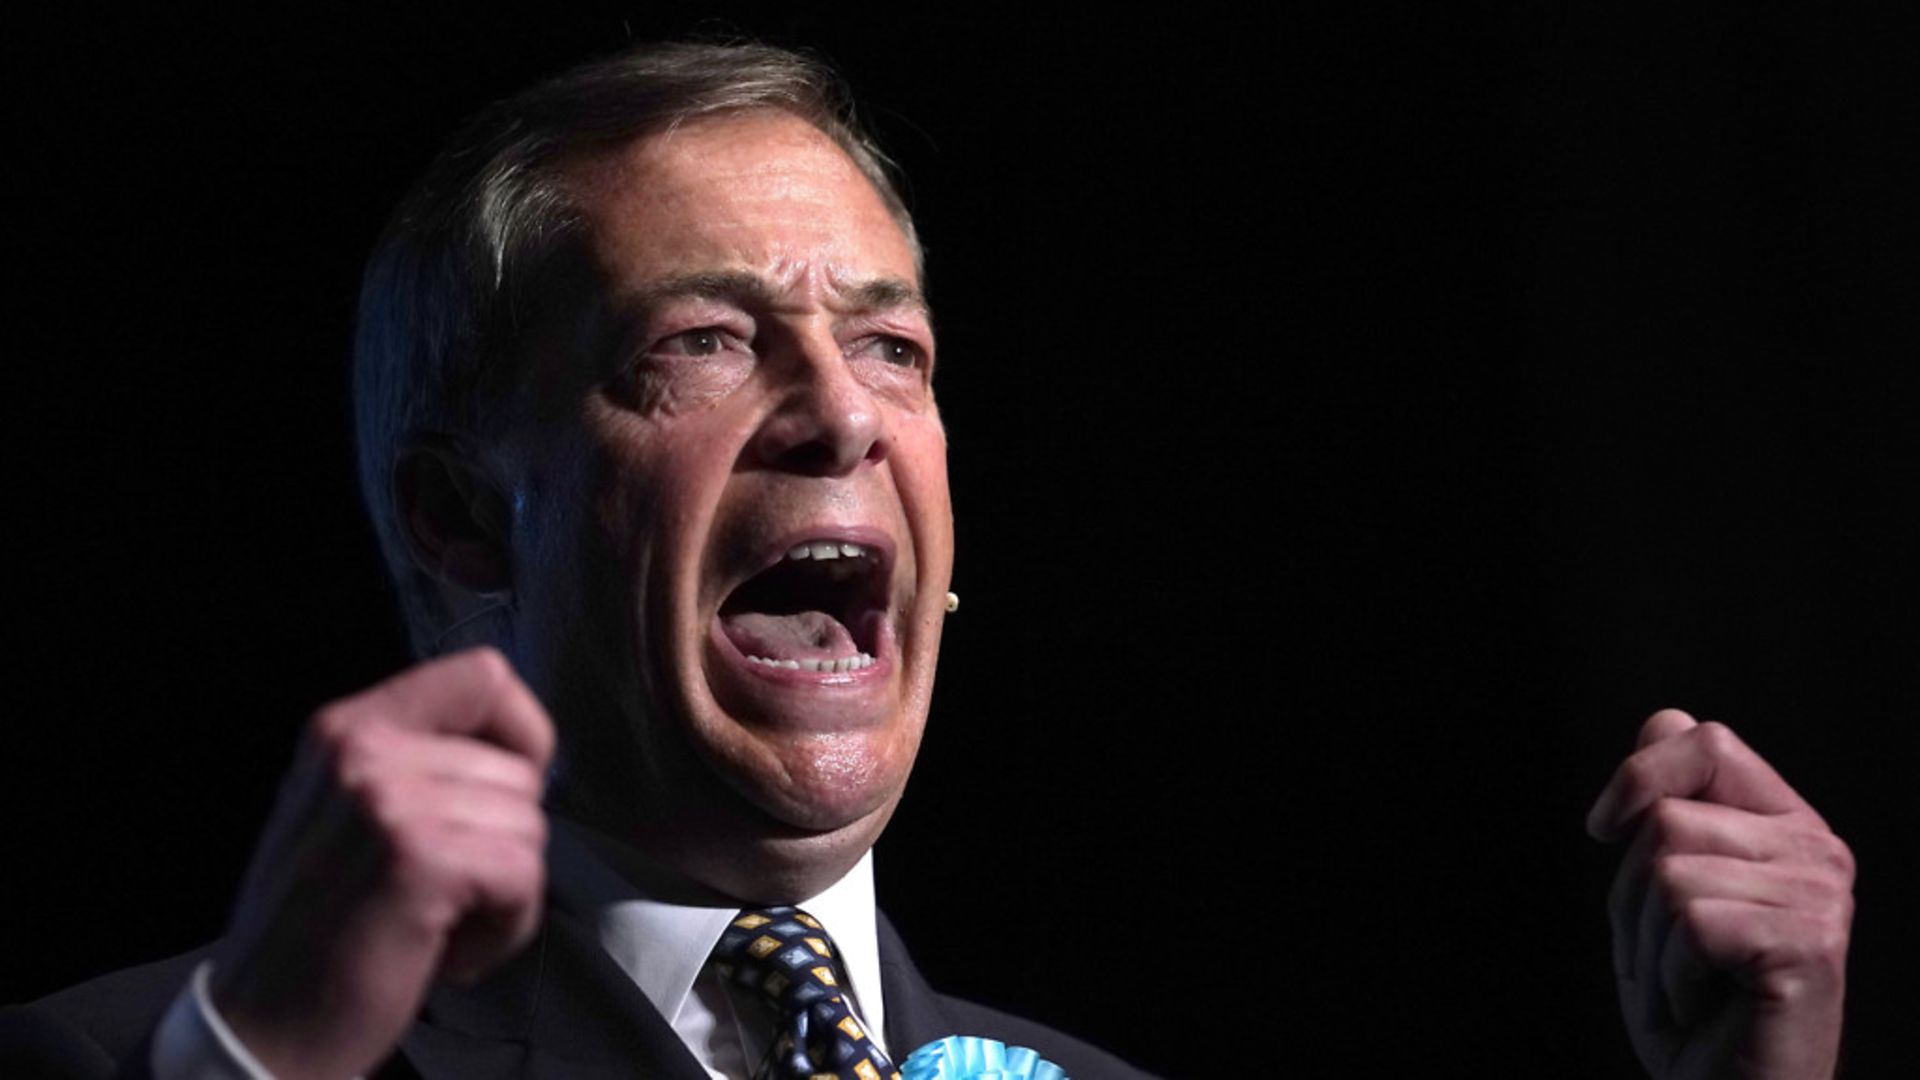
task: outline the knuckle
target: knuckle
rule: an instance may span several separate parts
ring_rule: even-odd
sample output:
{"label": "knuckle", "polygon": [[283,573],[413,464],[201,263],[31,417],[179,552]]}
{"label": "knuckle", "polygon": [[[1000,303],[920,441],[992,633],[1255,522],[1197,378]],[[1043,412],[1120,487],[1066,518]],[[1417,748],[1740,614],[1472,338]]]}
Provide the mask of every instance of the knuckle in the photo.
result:
{"label": "knuckle", "polygon": [[1729,727],[1718,721],[1708,721],[1699,725],[1695,732],[1695,736],[1709,755],[1716,757],[1725,757],[1739,750],[1743,745],[1740,740]]}
{"label": "knuckle", "polygon": [[515,757],[513,761],[512,782],[514,789],[528,804],[537,813],[545,784],[545,773],[540,765],[523,758]]}
{"label": "knuckle", "polygon": [[1845,890],[1835,878],[1820,867],[1799,866],[1795,867],[1783,867],[1792,890],[1791,895],[1809,905],[1825,905],[1844,894]]}
{"label": "knuckle", "polygon": [[514,793],[536,802],[542,790],[543,773],[535,763],[516,755],[501,758],[498,781]]}
{"label": "knuckle", "polygon": [[386,754],[386,741],[378,725],[361,724],[346,728],[330,742],[334,758],[336,775],[344,788],[356,789],[370,783],[378,771],[378,764]]}
{"label": "knuckle", "polygon": [[1822,833],[1822,860],[1838,877],[1843,884],[1850,888],[1857,875],[1857,861],[1852,849],[1838,836],[1830,832]]}
{"label": "knuckle", "polygon": [[1850,889],[1857,873],[1855,857],[1850,847],[1836,835],[1822,827],[1800,831],[1791,837],[1791,857],[1811,875],[1824,879],[1834,888]]}
{"label": "knuckle", "polygon": [[1850,937],[1847,924],[1839,918],[1829,915],[1816,920],[1806,939],[1805,946],[1805,960],[1821,970],[1836,972],[1843,970]]}
{"label": "knuckle", "polygon": [[1849,935],[1854,909],[1854,898],[1850,892],[1835,892],[1821,898],[1814,906],[1814,915],[1825,929],[1838,935],[1843,945]]}
{"label": "knuckle", "polygon": [[1773,969],[1760,978],[1758,988],[1766,998],[1790,1009],[1802,1009],[1809,1003],[1821,1001],[1831,993],[1829,989],[1838,973],[1823,969],[1823,965],[1797,965]]}
{"label": "knuckle", "polygon": [[1684,800],[1668,797],[1662,797],[1653,802],[1647,811],[1647,821],[1664,841],[1678,837],[1685,827],[1687,806]]}
{"label": "knuckle", "polygon": [[324,748],[335,749],[359,726],[359,711],[346,701],[336,701],[323,706],[311,715],[307,727],[309,737]]}
{"label": "knuckle", "polygon": [[508,685],[514,678],[511,666],[502,653],[492,646],[480,646],[459,656],[460,662],[470,668],[470,677],[480,682],[491,691],[496,691]]}
{"label": "knuckle", "polygon": [[557,734],[551,721],[543,711],[536,711],[534,723],[530,725],[530,733],[536,754],[535,779],[536,784],[543,783],[542,769],[546,763],[550,762],[556,750]]}
{"label": "knuckle", "polygon": [[1672,898],[1668,907],[1676,924],[1691,933],[1697,935],[1710,924],[1711,916],[1711,907],[1707,901],[1698,897],[1685,896]]}
{"label": "knuckle", "polygon": [[1671,891],[1684,881],[1685,856],[1669,851],[1662,851],[1653,856],[1651,862],[1652,874],[1655,880],[1665,889]]}

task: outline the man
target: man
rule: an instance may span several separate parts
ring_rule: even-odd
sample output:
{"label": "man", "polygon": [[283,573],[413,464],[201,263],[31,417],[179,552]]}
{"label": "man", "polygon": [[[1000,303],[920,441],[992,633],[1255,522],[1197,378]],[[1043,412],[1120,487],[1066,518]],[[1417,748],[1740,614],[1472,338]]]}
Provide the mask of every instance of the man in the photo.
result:
{"label": "man", "polygon": [[[1142,1075],[1110,1056],[1038,1025],[933,994],[873,906],[869,852],[901,796],[927,714],[953,556],[943,433],[931,386],[935,349],[912,224],[876,153],[848,119],[825,73],[776,49],[675,46],[637,51],[581,70],[484,113],[453,143],[397,214],[368,269],[355,366],[364,486],[420,655],[437,658],[316,714],[248,874],[230,931],[212,951],[80,987],[14,1014],[9,1035],[17,1052],[73,1074],[353,1076],[393,1062],[429,1076],[614,1076],[883,1075],[916,1047],[952,1033],[1032,1046],[1080,1079]],[[1836,1047],[1850,866],[1819,818],[1723,728],[1661,712],[1594,809],[1596,835],[1638,834],[1615,896],[1623,1002],[1642,1057],[1658,1075],[1821,1076]],[[762,930],[791,920],[840,994],[796,1012],[770,999],[751,952]]]}

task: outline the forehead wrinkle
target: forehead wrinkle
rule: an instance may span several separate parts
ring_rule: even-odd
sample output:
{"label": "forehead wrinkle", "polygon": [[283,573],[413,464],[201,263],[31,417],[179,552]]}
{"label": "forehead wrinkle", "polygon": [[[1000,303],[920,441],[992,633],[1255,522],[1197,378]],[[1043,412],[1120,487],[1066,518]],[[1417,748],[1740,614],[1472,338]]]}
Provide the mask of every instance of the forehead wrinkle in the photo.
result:
{"label": "forehead wrinkle", "polygon": [[[785,265],[779,268],[785,281],[774,280],[753,271],[739,270],[696,271],[676,274],[640,287],[629,296],[625,306],[643,314],[681,297],[722,300],[765,311],[778,308],[800,287],[800,280],[807,275],[803,267],[795,264],[790,271]],[[888,275],[860,279],[831,267],[824,276],[833,308],[853,313],[905,309],[930,318],[930,308],[922,293],[911,282]]]}

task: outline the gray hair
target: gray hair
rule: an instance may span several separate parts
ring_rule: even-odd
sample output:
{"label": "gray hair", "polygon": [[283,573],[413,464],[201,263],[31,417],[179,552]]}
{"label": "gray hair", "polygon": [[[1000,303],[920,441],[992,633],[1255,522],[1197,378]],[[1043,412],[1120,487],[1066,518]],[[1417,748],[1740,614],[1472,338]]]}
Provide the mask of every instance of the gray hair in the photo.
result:
{"label": "gray hair", "polygon": [[392,216],[368,263],[360,297],[352,370],[360,485],[399,598],[415,654],[430,654],[448,628],[435,582],[414,563],[391,485],[400,450],[423,438],[486,442],[497,436],[502,404],[516,375],[515,319],[555,254],[582,232],[584,217],[564,182],[572,169],[635,140],[714,113],[776,108],[797,115],[832,138],[874,185],[918,254],[918,240],[889,162],[855,119],[845,84],[817,59],[769,46],[677,43],[639,47],[581,67],[478,113],[445,146]]}

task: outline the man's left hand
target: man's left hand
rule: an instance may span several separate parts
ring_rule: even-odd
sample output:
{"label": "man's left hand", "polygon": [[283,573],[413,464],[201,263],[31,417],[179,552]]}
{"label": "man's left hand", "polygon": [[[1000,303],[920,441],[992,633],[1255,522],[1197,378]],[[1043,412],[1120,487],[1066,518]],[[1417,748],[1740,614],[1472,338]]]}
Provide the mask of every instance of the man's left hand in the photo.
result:
{"label": "man's left hand", "polygon": [[1749,1077],[1790,1080],[1831,1077],[1837,1063],[1854,879],[1854,857],[1825,821],[1758,755],[1720,723],[1700,724],[1683,711],[1663,710],[1645,721],[1637,750],[1620,766],[1588,815],[1587,830],[1600,840],[1634,839],[1610,892],[1614,963],[1621,1004],[1636,1053],[1654,1076],[1665,1078]]}

